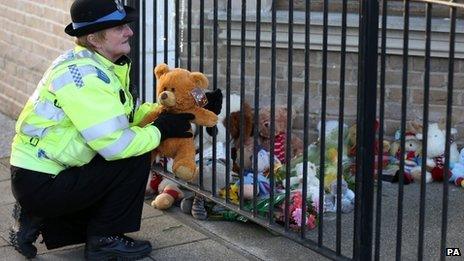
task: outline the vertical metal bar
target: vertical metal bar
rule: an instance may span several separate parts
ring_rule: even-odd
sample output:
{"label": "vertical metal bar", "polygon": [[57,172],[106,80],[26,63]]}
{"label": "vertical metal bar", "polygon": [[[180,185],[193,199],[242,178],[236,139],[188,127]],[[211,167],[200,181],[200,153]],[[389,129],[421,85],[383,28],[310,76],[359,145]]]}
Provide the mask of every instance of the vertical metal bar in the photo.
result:
{"label": "vertical metal bar", "polygon": [[[204,70],[204,0],[200,0],[200,30],[199,34],[200,40],[199,38],[200,47],[199,52],[200,50],[199,61],[199,68],[200,72],[203,72]],[[200,134],[202,133],[200,130]]]}
{"label": "vertical metal bar", "polygon": [[[158,21],[157,12],[157,5],[158,1],[156,0],[154,0],[153,5],[153,66],[156,67],[157,63],[157,39],[158,41],[157,34],[157,19]],[[153,77],[153,85],[155,86],[155,90],[153,93],[153,101],[157,101],[156,92],[157,81],[156,77]]]}
{"label": "vertical metal bar", "polygon": [[456,7],[450,7],[450,26],[449,45],[448,68],[447,102],[446,129],[445,157],[444,173],[443,184],[442,217],[442,221],[440,251],[441,254],[440,259],[443,261],[445,260],[446,243],[448,222],[448,205],[449,183],[450,152],[451,134],[452,109],[453,97],[454,66],[455,39],[456,23]]}
{"label": "vertical metal bar", "polygon": [[241,19],[241,51],[240,74],[240,91],[241,103],[240,108],[241,112],[240,117],[240,171],[239,175],[240,177],[240,203],[239,205],[240,209],[243,209],[244,200],[243,196],[244,176],[244,126],[244,112],[245,90],[245,62],[246,62],[245,58],[246,24],[246,0],[242,0]]}
{"label": "vertical metal bar", "polygon": [[[227,0],[227,26],[226,35],[227,33],[226,39],[227,43],[226,44],[226,100],[226,137],[229,137],[230,137],[230,99],[231,91],[230,93],[231,85],[231,74],[230,76],[231,68],[231,0]],[[230,175],[230,168],[226,168],[226,178],[225,182],[226,188],[225,193],[226,203],[229,203],[229,199],[230,197],[229,193]],[[226,147],[226,166],[231,166],[231,162],[230,157],[231,152],[230,143],[227,138]]]}
{"label": "vertical metal bar", "polygon": [[374,259],[377,261],[380,259],[380,240],[381,226],[382,204],[382,176],[383,168],[381,163],[383,159],[383,149],[384,127],[385,95],[386,54],[386,43],[387,21],[387,0],[382,0],[382,15],[381,44],[381,48],[380,75],[380,87],[379,110],[379,140],[381,141],[379,145],[378,165],[377,186],[376,202],[375,235],[375,246]]}
{"label": "vertical metal bar", "polygon": [[164,63],[168,64],[168,23],[169,19],[168,6],[168,0],[165,0],[164,3]]}
{"label": "vertical metal bar", "polygon": [[[218,56],[218,44],[217,40],[218,36],[218,0],[213,0],[213,17],[214,15],[213,24],[213,90],[217,89],[218,68],[217,64]],[[216,132],[212,137],[213,146],[212,155],[213,153],[212,160],[212,195],[216,197],[216,183],[217,177],[216,160],[217,146],[216,148],[217,139]]]}
{"label": "vertical metal bar", "polygon": [[[357,77],[358,83],[357,94],[357,105],[356,124],[358,124],[360,119],[360,115],[363,107],[361,102],[361,91],[359,87],[362,81],[362,70],[363,66],[364,48],[361,47],[364,46],[364,41],[365,36],[363,32],[364,21],[363,10],[365,6],[364,2],[359,1],[359,14],[358,25],[359,23],[358,32],[358,73]],[[357,251],[359,251],[355,249],[359,248],[360,237],[360,233],[358,232],[361,228],[360,212],[361,206],[361,199],[358,195],[360,192],[360,182],[361,178],[360,171],[357,169],[360,165],[360,160],[356,155],[355,160],[355,195],[354,222],[353,228],[354,226],[353,241],[353,259],[356,260]],[[357,138],[359,135],[357,133]]]}
{"label": "vertical metal bar", "polygon": [[[276,81],[276,1],[272,1],[272,21],[271,26],[272,30],[271,37],[271,89],[270,100],[270,120],[275,118],[275,103]],[[270,183],[270,194],[268,222],[271,224],[274,222],[273,216],[274,196],[275,177],[274,168],[274,136],[270,135]],[[270,133],[275,133],[275,121],[271,120]]]}
{"label": "vertical metal bar", "polygon": [[[325,168],[325,146],[326,114],[327,92],[327,61],[328,39],[328,0],[324,0],[323,7],[323,38],[322,45],[323,43],[322,55],[322,78],[321,103],[320,136],[320,169],[319,173],[320,180],[319,197],[321,200],[324,199],[324,190]],[[319,216],[318,239],[318,246],[323,246],[323,228],[324,222],[323,203],[319,205]]]}
{"label": "vertical metal bar", "polygon": [[404,21],[403,44],[403,64],[402,87],[401,115],[400,132],[401,130],[400,147],[400,165],[399,172],[398,201],[397,221],[397,225],[396,256],[396,260],[401,260],[402,236],[402,225],[403,209],[404,187],[404,178],[403,178],[405,159],[404,157],[405,153],[405,133],[407,114],[407,84],[408,68],[409,34],[409,1],[405,0],[404,3]]}
{"label": "vertical metal bar", "polygon": [[293,1],[289,1],[288,20],[288,73],[287,80],[288,84],[287,89],[287,123],[286,146],[285,145],[286,153],[285,157],[286,163],[286,181],[285,202],[285,229],[288,230],[289,228],[289,219],[290,215],[289,211],[290,205],[290,176],[291,170],[290,157],[291,152],[290,147],[292,124],[292,105],[292,96],[293,60]]}
{"label": "vertical metal bar", "polygon": [[[132,85],[136,88],[140,87],[140,82],[139,78],[140,74],[140,63],[139,59],[140,51],[140,40],[137,36],[139,32],[140,24],[140,20],[138,19],[129,25],[131,26],[131,27],[136,36],[132,37],[130,39],[131,50],[130,55],[131,61],[131,68],[130,77]],[[133,7],[137,10],[140,10],[140,3],[139,1],[131,0],[133,1],[128,0],[130,1],[126,1],[129,5]]]}
{"label": "vertical metal bar", "polygon": [[[202,72],[204,71],[204,0],[200,0],[200,27],[199,42],[200,44],[199,49],[200,53],[199,58],[199,71]],[[203,155],[203,127],[199,125],[198,124],[199,134],[199,152],[200,150],[199,157],[199,185],[200,189],[204,189],[203,184],[203,174],[204,174],[203,170],[204,166],[203,161],[204,156]]]}
{"label": "vertical metal bar", "polygon": [[[260,108],[259,103],[259,98],[260,90],[259,86],[260,74],[260,49],[261,11],[261,0],[256,0],[256,36],[255,43],[256,41],[255,50],[255,84],[254,107],[254,118],[255,126],[258,126],[259,120],[259,112],[258,108]],[[253,204],[253,216],[257,216],[257,209],[256,202],[258,186],[258,157],[254,156],[253,159]],[[258,141],[259,135],[258,128],[253,128],[254,144],[254,155],[258,155]]]}
{"label": "vertical metal bar", "polygon": [[181,43],[179,43],[179,11],[180,9],[179,0],[175,0],[175,67],[179,67],[179,63],[180,47]]}
{"label": "vertical metal bar", "polygon": [[141,26],[141,38],[142,36],[141,45],[142,56],[141,59],[142,59],[141,64],[141,83],[142,97],[142,101],[145,102],[146,100],[146,1],[142,0],[141,14],[141,21],[142,19]]}
{"label": "vertical metal bar", "polygon": [[187,40],[187,69],[190,70],[191,70],[192,56],[192,0],[188,0],[188,9],[187,7],[188,13],[188,18],[187,29],[188,33]]}
{"label": "vertical metal bar", "polygon": [[374,144],[375,134],[372,130],[375,123],[376,111],[377,65],[378,31],[378,1],[361,0],[361,11],[362,21],[360,31],[361,34],[359,67],[360,71],[359,93],[358,100],[359,105],[357,129],[357,159],[356,196],[360,202],[358,206],[360,209],[356,212],[355,221],[355,225],[354,260],[372,260],[372,237],[373,215],[373,200],[374,192],[373,188],[374,152]]}
{"label": "vertical metal bar", "polygon": [[344,116],[345,83],[345,74],[346,52],[346,34],[347,12],[347,0],[342,0],[342,13],[341,36],[340,78],[339,108],[338,131],[338,148],[337,171],[337,199],[336,222],[336,253],[339,257],[341,254],[341,202],[342,190],[341,192],[343,173],[342,160],[343,152]]}
{"label": "vertical metal bar", "polygon": [[420,190],[420,203],[419,224],[418,247],[418,260],[423,260],[424,242],[425,214],[426,192],[426,164],[427,156],[426,158],[428,128],[426,128],[428,123],[429,113],[428,106],[429,102],[430,84],[430,60],[431,38],[432,3],[427,3],[426,8],[426,25],[425,46],[424,69],[424,83],[423,106],[423,144],[425,143],[422,149],[422,162]]}
{"label": "vertical metal bar", "polygon": [[[310,86],[309,82],[310,76],[310,47],[310,6],[310,1],[306,1],[305,12],[305,65],[304,88],[304,105],[303,136],[303,186],[302,190],[303,198],[302,209],[305,210],[307,207],[307,176],[308,156],[309,130],[308,132],[309,126],[309,92]],[[300,238],[306,238],[306,225],[301,225]],[[307,211],[302,211],[302,219],[300,220],[306,221],[306,212]]]}

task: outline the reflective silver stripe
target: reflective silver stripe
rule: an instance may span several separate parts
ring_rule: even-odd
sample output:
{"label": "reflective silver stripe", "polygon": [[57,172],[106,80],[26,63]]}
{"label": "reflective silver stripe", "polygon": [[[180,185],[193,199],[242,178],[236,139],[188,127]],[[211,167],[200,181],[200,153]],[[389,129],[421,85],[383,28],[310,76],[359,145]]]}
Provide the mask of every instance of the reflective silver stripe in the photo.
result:
{"label": "reflective silver stripe", "polygon": [[74,59],[74,51],[72,50],[68,50],[67,52],[61,55],[56,59],[54,60],[52,64],[52,68],[54,68],[58,66],[59,65],[72,60]]}
{"label": "reflective silver stripe", "polygon": [[98,150],[99,154],[106,158],[111,158],[124,150],[132,141],[135,136],[135,132],[130,129],[126,129],[118,140],[105,148],[100,150]]}
{"label": "reflective silver stripe", "polygon": [[[75,82],[72,73],[68,70],[60,76],[53,80],[49,89],[52,93],[57,91],[68,84],[73,83]],[[97,74],[97,70],[94,66],[90,65],[86,65],[82,66],[78,66],[77,68],[79,71],[81,76],[84,77],[87,75],[92,74]]]}
{"label": "reflective silver stripe", "polygon": [[64,118],[65,114],[63,110],[55,106],[51,101],[46,100],[44,101],[36,101],[34,110],[37,115],[50,120],[56,121],[60,121]]}
{"label": "reflective silver stripe", "polygon": [[83,50],[75,54],[76,57],[81,58],[93,58],[94,54],[94,53],[88,50]]}
{"label": "reflective silver stripe", "polygon": [[75,54],[74,50],[68,50],[67,52],[59,56],[58,58],[54,60],[52,64],[52,68],[54,68],[66,62],[68,62],[75,59],[76,58],[89,58],[94,59],[94,53],[88,50],[83,50],[76,53]]}
{"label": "reflective silver stripe", "polygon": [[37,127],[33,125],[28,124],[24,124],[21,129],[21,132],[28,136],[32,137],[36,137],[41,138],[48,132],[48,128],[43,128]]}
{"label": "reflective silver stripe", "polygon": [[110,119],[88,128],[81,131],[81,133],[84,138],[87,142],[89,142],[98,138],[105,136],[118,130],[125,129],[129,127],[129,123],[126,115],[120,115],[118,116]]}

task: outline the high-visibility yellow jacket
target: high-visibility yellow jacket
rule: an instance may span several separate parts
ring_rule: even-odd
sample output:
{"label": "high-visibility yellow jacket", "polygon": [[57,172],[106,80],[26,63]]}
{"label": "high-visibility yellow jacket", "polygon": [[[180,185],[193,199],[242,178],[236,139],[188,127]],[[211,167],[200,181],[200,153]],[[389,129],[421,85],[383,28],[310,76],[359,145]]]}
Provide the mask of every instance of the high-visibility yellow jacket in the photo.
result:
{"label": "high-visibility yellow jacket", "polygon": [[57,174],[64,169],[75,166],[81,166],[87,163],[98,153],[108,160],[115,160],[140,155],[156,148],[160,142],[161,134],[155,126],[149,125],[143,128],[136,126],[147,112],[153,109],[156,104],[145,103],[139,107],[133,99],[129,89],[129,80],[130,63],[115,64],[104,57],[81,46],[77,46],[56,59],[44,75],[33,94],[29,99],[20,115],[15,128],[16,134],[13,140],[10,163],[14,166],[51,174]]}

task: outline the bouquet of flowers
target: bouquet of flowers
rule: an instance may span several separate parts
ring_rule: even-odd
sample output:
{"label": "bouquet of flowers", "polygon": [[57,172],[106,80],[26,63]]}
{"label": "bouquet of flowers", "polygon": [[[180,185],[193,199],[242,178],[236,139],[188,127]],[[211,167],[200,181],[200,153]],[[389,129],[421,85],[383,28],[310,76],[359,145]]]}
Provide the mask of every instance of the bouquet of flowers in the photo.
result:
{"label": "bouquet of flowers", "polygon": [[[291,200],[290,199],[289,214],[289,225],[291,229],[298,231],[301,227],[303,222],[302,217],[302,212],[304,211],[306,212],[304,224],[305,224],[306,228],[312,230],[317,226],[317,208],[308,198],[306,201],[306,206],[303,211],[303,199],[301,191],[292,191],[290,196]],[[285,200],[278,206],[278,211],[275,212],[275,218],[276,222],[281,224],[285,224]]]}

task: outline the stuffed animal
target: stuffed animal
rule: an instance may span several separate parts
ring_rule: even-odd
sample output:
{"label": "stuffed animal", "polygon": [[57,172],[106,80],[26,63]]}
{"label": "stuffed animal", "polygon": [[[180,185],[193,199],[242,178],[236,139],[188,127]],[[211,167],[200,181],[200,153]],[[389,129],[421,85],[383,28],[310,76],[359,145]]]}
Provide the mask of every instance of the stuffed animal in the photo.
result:
{"label": "stuffed animal", "polygon": [[[421,158],[420,156],[422,148],[422,143],[417,137],[415,131],[409,131],[405,133],[405,142],[404,165],[404,171],[403,176],[404,184],[410,184],[413,180],[417,181],[421,181],[421,172],[416,170],[421,163]],[[395,152],[395,157],[399,163],[401,157],[401,151],[399,147],[396,153]],[[397,182],[399,179],[399,172],[398,170],[392,180],[393,182]],[[428,174],[426,174],[426,181],[427,183],[431,181],[431,176]],[[400,133],[398,130],[395,134],[396,140],[400,139]]]}
{"label": "stuffed animal", "polygon": [[174,203],[174,202],[183,198],[184,196],[183,192],[178,187],[176,183],[166,178],[164,178],[160,175],[155,173],[153,178],[150,183],[151,187],[158,192],[158,194],[151,203],[151,207],[152,206],[158,209],[163,210],[170,208]]}
{"label": "stuffed animal", "polygon": [[[445,157],[444,157],[446,138],[446,132],[440,128],[438,123],[433,123],[429,125],[428,129],[427,142],[427,158],[426,162],[427,169],[427,173],[429,173],[434,181],[443,181],[444,177],[444,171]],[[450,166],[459,160],[459,154],[456,143],[452,142],[450,148]],[[456,134],[457,130],[453,128],[451,130],[451,134]],[[414,172],[421,171],[421,167],[414,168]],[[416,136],[420,139],[422,139],[422,133],[418,133]]]}
{"label": "stuffed animal", "polygon": [[357,135],[356,136],[357,129],[356,131],[357,125],[355,124],[349,128],[347,136],[348,156],[352,157],[356,157],[356,153]]}
{"label": "stuffed animal", "polygon": [[[335,120],[330,120],[326,122],[325,129],[325,145],[326,153],[325,151],[326,159],[326,163],[330,163],[336,165],[338,160],[338,152],[340,148],[338,146],[338,130],[339,122]],[[344,123],[343,127],[342,148],[342,161],[347,161],[347,148],[344,146],[347,142],[347,127]],[[319,136],[318,140],[320,143],[321,135],[321,122],[319,122],[317,126]]]}
{"label": "stuffed animal", "polygon": [[449,181],[453,183],[457,186],[464,187],[464,148],[462,148],[460,153],[459,156],[459,161],[455,163],[451,171],[452,173],[451,177],[450,177]]}
{"label": "stuffed animal", "polygon": [[[269,107],[266,107],[259,110],[259,122],[258,129],[259,133],[260,143],[265,149],[269,151],[270,145],[271,135],[274,135],[274,153],[282,163],[285,163],[286,155],[285,156],[286,146],[286,134],[288,130],[287,127],[287,107],[275,107],[275,133],[271,133],[271,121],[272,121],[270,113],[271,112]],[[290,144],[291,148],[291,154],[290,159],[303,153],[303,143],[301,139],[296,135],[292,135]],[[295,113],[291,114],[295,116]]]}
{"label": "stuffed animal", "polygon": [[[219,142],[225,144],[229,139],[226,138],[226,114],[227,112],[226,107],[229,106],[229,112],[232,118],[234,118],[236,114],[240,111],[240,107],[241,99],[239,95],[235,94],[231,94],[229,100],[230,98],[230,102],[228,105],[226,97],[223,97],[222,103],[223,107],[218,116],[218,121],[216,127],[216,142]],[[205,149],[213,145],[213,138],[212,133],[208,133],[204,127],[203,130],[203,146]],[[233,135],[238,135],[235,127],[231,127],[230,135],[235,134]],[[192,124],[192,128],[196,134],[199,133],[196,129],[196,125]],[[198,138],[200,135],[196,135],[196,139],[195,141],[198,148],[199,142]],[[251,133],[251,130],[245,132],[247,133]],[[247,126],[252,126],[250,122]],[[249,108],[251,112],[251,109],[247,103],[248,108]],[[230,125],[234,126],[234,122]]]}
{"label": "stuffed animal", "polygon": [[[349,189],[346,181],[342,179],[341,192],[341,213],[347,213],[351,212],[354,208],[355,193],[350,189]],[[326,193],[324,197],[324,212],[336,212],[337,208],[337,185],[336,180],[331,183],[329,193]]]}
{"label": "stuffed animal", "polygon": [[[375,155],[374,160],[374,176],[376,179],[378,174],[377,171],[380,165],[383,168],[387,167],[390,161],[390,152],[391,147],[390,142],[386,140],[382,140],[382,145],[383,147],[380,153],[380,140],[376,139],[374,142],[374,151]],[[356,157],[357,149],[357,145],[356,141],[357,137],[357,124],[353,124],[348,131],[348,156],[352,157]],[[374,124],[373,131],[378,132],[380,125],[377,119]],[[352,162],[351,169],[352,174],[356,173],[355,162]],[[378,161],[378,157],[379,153],[383,156],[381,162]]]}
{"label": "stuffed animal", "polygon": [[[307,162],[307,194],[306,198],[310,198],[312,202],[318,202],[319,200],[319,180],[317,176],[317,171],[316,166],[315,164],[311,162]],[[301,162],[295,165],[295,167],[296,175],[298,183],[297,189],[302,191],[304,179],[303,178],[303,172],[304,164],[305,163]]]}
{"label": "stuffed animal", "polygon": [[[194,123],[200,125],[210,127],[215,126],[218,118],[216,114],[201,107],[207,103],[206,97],[202,89],[206,89],[208,85],[208,80],[205,75],[199,72],[191,72],[187,70],[179,68],[170,69],[167,64],[158,64],[154,70],[157,81],[157,92],[158,101],[160,105],[152,111],[141,121],[140,125],[143,126],[152,122],[163,112],[178,113],[191,113],[195,115]],[[154,153],[158,155],[168,157],[173,159],[173,173],[178,177],[184,180],[189,181],[193,180],[197,174],[197,168],[195,162],[195,147],[193,138],[167,138],[155,149]]]}
{"label": "stuffed animal", "polygon": [[[256,155],[257,159],[257,167],[256,165],[257,173],[257,184],[258,182],[256,194],[258,196],[264,196],[269,195],[270,191],[270,186],[269,181],[264,173],[269,170],[270,162],[270,157],[269,153],[264,149],[260,149]],[[253,174],[253,155],[249,160],[245,166],[244,177],[243,192],[243,198],[249,200],[253,199],[253,189],[254,185]],[[239,185],[239,181],[235,184]]]}
{"label": "stuffed animal", "polygon": [[[242,122],[240,121],[242,113],[240,110],[232,112],[229,117],[230,123],[230,135],[232,143],[232,157],[234,161],[233,166],[233,170],[238,173],[240,172],[240,149],[243,145],[243,149],[244,153],[243,157],[245,162],[244,166],[250,165],[248,161],[252,157],[253,153],[253,146],[254,142],[253,137],[253,114],[251,106],[247,102],[243,102],[243,115],[244,121]],[[241,142],[241,126],[243,126],[243,144]]]}
{"label": "stuffed animal", "polygon": [[[231,103],[227,104],[227,97],[223,97],[222,103],[223,107],[218,116],[218,123],[216,126],[216,149],[215,153],[216,163],[216,191],[220,191],[225,187],[226,173],[227,172],[226,165],[226,144],[230,139],[226,139],[226,107],[228,106],[232,118],[236,117],[237,112],[240,111],[240,96],[236,94],[231,94],[229,99]],[[205,127],[203,130],[203,182],[203,186],[206,191],[212,191],[213,163],[213,133],[208,132]],[[196,193],[191,197],[187,197],[182,200],[180,205],[183,212],[187,214],[191,214],[195,219],[204,220],[208,218],[208,213],[205,204],[206,199],[202,196]],[[198,149],[200,144],[199,137],[201,135],[195,135],[195,143]],[[199,163],[200,161],[199,153],[197,153],[195,157],[196,162]],[[231,170],[230,170],[230,176],[238,175]],[[192,129],[196,129],[196,125],[192,124]],[[233,153],[228,153],[231,158]],[[198,134],[200,132],[196,131],[194,132]]]}

